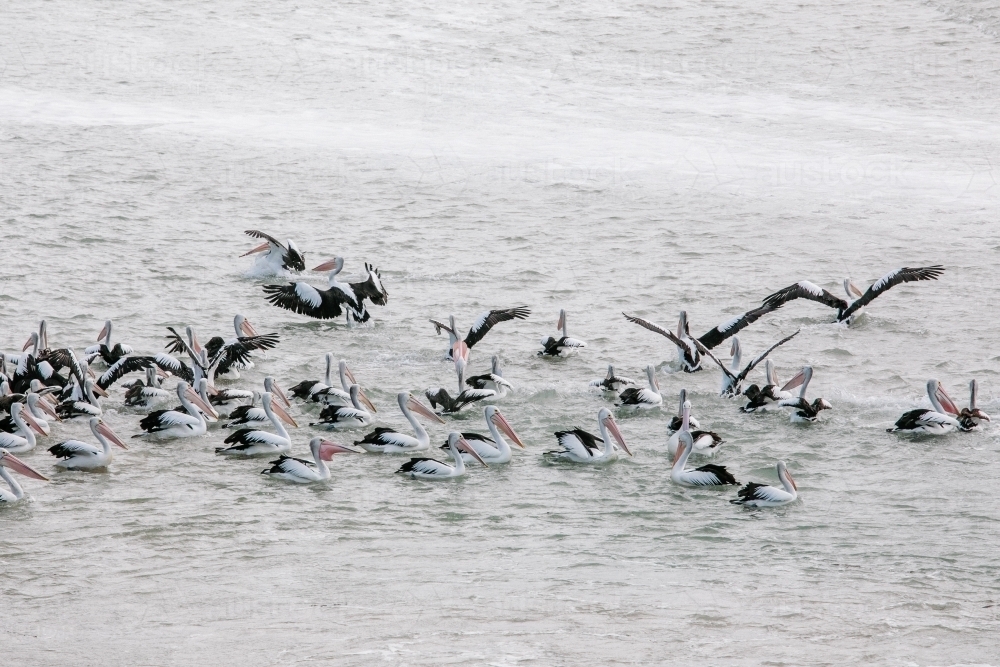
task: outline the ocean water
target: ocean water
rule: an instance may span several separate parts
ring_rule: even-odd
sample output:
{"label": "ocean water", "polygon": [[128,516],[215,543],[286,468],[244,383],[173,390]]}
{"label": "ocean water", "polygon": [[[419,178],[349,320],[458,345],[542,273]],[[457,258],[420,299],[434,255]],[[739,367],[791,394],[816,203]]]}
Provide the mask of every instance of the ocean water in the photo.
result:
{"label": "ocean water", "polygon": [[[24,665],[654,665],[917,665],[1000,664],[997,495],[1000,454],[995,428],[931,439],[900,438],[884,432],[904,410],[927,405],[924,382],[936,376],[962,405],[968,380],[978,378],[984,410],[1000,413],[998,261],[1000,6],[988,2],[762,3],[689,2],[239,3],[83,3],[55,1],[6,3],[0,11],[0,349],[15,352],[44,316],[54,345],[83,349],[111,317],[116,338],[150,354],[162,349],[167,325],[230,336],[237,311],[283,340],[234,386],[256,386],[269,373],[285,387],[321,375],[326,351],[347,359],[389,426],[403,426],[394,393],[455,383],[429,319],[455,315],[466,328],[483,309],[528,305],[529,320],[501,324],[473,350],[471,371],[482,372],[496,353],[517,391],[497,404],[529,447],[510,463],[434,485],[393,474],[405,457],[338,455],[329,484],[294,488],[259,476],[266,461],[223,461],[213,453],[223,434],[163,443],[131,441],[106,473],[56,473],[46,446],[90,433],[82,423],[61,424],[24,459],[53,479],[24,482],[32,500],[0,511],[4,651]],[[749,356],[797,328],[801,334],[771,356],[785,379],[806,363],[816,368],[810,391],[835,405],[816,425],[796,427],[780,413],[745,415],[718,394],[719,372],[677,373],[669,341],[623,320],[622,311],[673,327],[682,308],[699,334],[796,280],[809,279],[839,295],[844,276],[866,285],[895,267],[946,264],[942,280],[895,287],[851,329],[830,325],[833,312],[815,303],[793,302],[739,334]],[[268,306],[245,257],[251,227],[296,240],[309,266],[342,254],[351,275],[378,266],[391,299],[364,327],[316,321]],[[727,440],[717,460],[743,481],[775,481],[774,464],[785,459],[799,484],[801,502],[765,512],[733,507],[734,491],[680,489],[669,482],[665,426],[683,386],[699,419]],[[599,469],[547,463],[556,429],[592,429],[604,398],[586,388],[611,363],[631,377],[655,363],[666,408],[618,420],[634,457]],[[553,334],[560,307],[587,348],[567,361],[537,358],[540,338]],[[123,437],[140,432],[117,389],[105,403],[106,421]],[[453,427],[483,430],[481,412],[471,409],[430,430],[436,443]],[[312,429],[294,430],[295,452],[304,454]],[[298,405],[292,413],[305,424],[315,413]]]}

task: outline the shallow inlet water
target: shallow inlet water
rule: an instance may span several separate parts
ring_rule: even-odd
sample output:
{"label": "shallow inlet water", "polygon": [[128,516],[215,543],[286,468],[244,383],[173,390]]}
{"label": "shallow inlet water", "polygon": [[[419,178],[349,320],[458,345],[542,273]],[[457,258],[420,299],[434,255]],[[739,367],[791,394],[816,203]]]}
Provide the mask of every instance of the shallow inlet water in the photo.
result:
{"label": "shallow inlet water", "polygon": [[[1000,414],[997,188],[1000,7],[973,2],[786,3],[658,2],[640,4],[499,2],[429,3],[154,3],[141,7],[58,1],[7,3],[0,19],[0,350],[15,351],[45,316],[53,344],[83,348],[112,317],[117,338],[146,353],[161,350],[168,324],[229,336],[236,311],[283,339],[237,386],[320,377],[326,351],[348,359],[388,425],[403,426],[393,395],[455,382],[429,318],[454,314],[465,327],[484,309],[526,304],[532,318],[498,326],[472,353],[475,372],[498,353],[517,392],[498,404],[529,447],[508,466],[473,470],[462,480],[431,485],[393,475],[403,457],[338,455],[330,484],[296,489],[260,477],[264,461],[227,462],[212,453],[222,434],[160,444],[137,441],[103,474],[55,473],[45,446],[90,433],[82,423],[65,424],[24,459],[53,477],[51,483],[25,482],[33,501],[0,511],[4,652],[24,665],[433,665],[836,664],[915,665],[1000,664],[997,497],[1000,457],[996,428],[933,439],[898,438],[884,432],[904,410],[927,404],[923,383],[937,376],[963,405],[967,381],[978,377],[985,411]],[[719,372],[675,373],[669,342],[622,319],[622,310],[672,327],[684,307],[697,334],[747,309],[772,291],[806,277],[838,294],[843,276],[870,282],[894,267],[946,264],[941,281],[895,287],[850,330],[829,325],[833,312],[814,303],[792,303],[739,335],[750,355],[798,327],[802,333],[772,356],[784,378],[808,362],[816,369],[810,393],[834,403],[820,423],[802,429],[776,413],[745,416],[718,394]],[[367,260],[380,268],[391,299],[364,328],[311,320],[266,305],[258,281],[245,276],[248,227],[295,239],[311,266],[339,253],[355,275]],[[732,507],[733,491],[679,489],[669,483],[665,425],[680,387],[687,387],[699,418],[727,440],[718,460],[744,480],[775,481],[773,464],[784,458],[800,483],[801,503],[767,512]],[[618,420],[635,457],[600,469],[548,464],[557,428],[592,429],[603,399],[585,386],[611,363],[632,377],[654,362],[669,409]],[[554,332],[559,308],[567,309],[571,334],[589,343],[578,357],[550,363],[535,356],[539,339]],[[106,403],[106,421],[124,437],[139,432],[117,389]],[[452,421],[482,430],[481,413],[472,409]],[[313,431],[294,432],[300,455]]]}

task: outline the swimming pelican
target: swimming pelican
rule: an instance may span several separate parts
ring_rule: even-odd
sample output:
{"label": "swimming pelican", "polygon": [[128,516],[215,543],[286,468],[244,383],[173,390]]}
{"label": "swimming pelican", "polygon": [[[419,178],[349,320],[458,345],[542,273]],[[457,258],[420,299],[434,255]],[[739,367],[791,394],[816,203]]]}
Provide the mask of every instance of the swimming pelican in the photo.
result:
{"label": "swimming pelican", "polygon": [[[464,432],[460,435],[475,449],[482,461],[493,464],[499,464],[508,463],[512,457],[512,450],[499,431],[502,431],[518,446],[524,450],[525,446],[506,419],[495,406],[485,406],[484,411],[484,417],[492,438],[473,432]],[[462,453],[465,463],[472,463],[473,459],[472,454]],[[446,442],[441,448],[451,453],[450,443]]]}
{"label": "swimming pelican", "polygon": [[[684,404],[688,401],[686,390],[682,388],[679,393],[679,404],[677,414],[671,418],[668,427],[668,450],[672,456],[675,452],[677,447],[678,435],[683,425]],[[689,427],[696,429],[700,428],[700,423],[693,414],[689,414]]]}
{"label": "swimming pelican", "polygon": [[808,423],[816,421],[821,410],[832,409],[832,405],[823,398],[816,398],[811,404],[804,398],[813,373],[812,366],[807,366],[789,381],[784,388],[793,388],[801,383],[798,397],[779,401],[778,406],[792,408],[790,421],[794,423]]}
{"label": "swimming pelican", "polygon": [[901,432],[934,435],[942,435],[955,430],[966,430],[957,417],[960,413],[957,406],[936,379],[930,379],[927,383],[927,392],[933,409],[914,409],[903,414],[896,422],[893,428],[887,429],[888,432]]}
{"label": "swimming pelican", "polygon": [[788,504],[797,499],[797,486],[783,461],[779,461],[776,467],[778,476],[783,488],[751,482],[738,491],[738,498],[730,501],[732,503],[752,507],[773,507]]}
{"label": "swimming pelican", "polygon": [[155,367],[148,367],[146,371],[146,379],[145,383],[140,382],[131,386],[126,393],[124,404],[129,407],[148,408],[165,401],[171,396],[170,392],[161,388],[161,383]]}
{"label": "swimming pelican", "polygon": [[682,429],[679,433],[678,447],[671,470],[670,477],[673,482],[680,485],[694,487],[728,485],[738,485],[737,481],[724,466],[710,464],[694,469],[685,469],[686,462],[693,451],[694,443],[689,427],[690,403],[685,403]]}
{"label": "swimming pelican", "polygon": [[655,375],[655,370],[652,365],[648,365],[645,370],[650,388],[639,388],[631,387],[624,390],[619,396],[620,402],[619,406],[625,408],[637,410],[648,410],[660,407],[663,401]]}
{"label": "swimming pelican", "polygon": [[184,412],[177,410],[158,410],[150,413],[141,420],[139,426],[146,432],[132,437],[134,438],[151,436],[159,438],[183,438],[204,435],[207,431],[207,423],[205,415],[217,416],[213,408],[207,403],[183,381],[178,381],[176,392]]}
{"label": "swimming pelican", "polygon": [[415,432],[416,437],[401,433],[391,428],[379,427],[354,444],[360,446],[367,451],[372,453],[405,454],[429,449],[430,444],[428,432],[412,413],[414,412],[426,418],[444,424],[444,420],[412,396],[407,392],[399,392],[396,397],[401,411]]}
{"label": "swimming pelican", "polygon": [[11,405],[10,416],[16,427],[15,433],[0,432],[0,447],[12,453],[27,453],[36,447],[36,434],[44,436],[44,432],[32,416],[29,411],[25,410],[22,403],[18,402]]}
{"label": "swimming pelican", "polygon": [[[255,390],[249,404],[240,406],[233,410],[229,417],[230,421],[222,426],[223,428],[246,427],[253,427],[268,424],[269,420],[262,408],[258,406],[261,399],[261,393]],[[270,393],[281,401],[287,408],[292,406],[275,380],[270,376],[264,378],[264,392]]]}
{"label": "swimming pelican", "polygon": [[[688,420],[688,429],[698,427],[698,422],[690,413],[690,404],[686,396],[686,391],[682,389],[679,415],[672,418],[668,431],[668,453],[672,456],[676,456],[681,431],[684,427],[684,407],[686,403],[689,407]],[[700,430],[689,430],[690,436],[693,442],[692,454],[707,457],[713,457],[724,442],[722,438],[716,432]]]}
{"label": "swimming pelican", "polygon": [[228,436],[224,441],[230,447],[220,447],[215,449],[218,454],[249,457],[264,455],[270,455],[288,452],[291,448],[291,439],[281,420],[284,420],[297,427],[295,422],[284,410],[280,405],[274,402],[270,393],[264,393],[261,397],[262,407],[276,433],[254,429],[239,429]]}
{"label": "swimming pelican", "polygon": [[590,387],[598,388],[606,392],[613,392],[617,393],[621,388],[627,385],[636,385],[635,380],[627,377],[617,376],[613,365],[608,365],[607,373],[604,378],[594,380],[589,383]]}
{"label": "swimming pelican", "polygon": [[491,361],[491,371],[484,374],[470,377],[465,380],[465,384],[474,389],[484,389],[494,391],[496,398],[501,398],[506,397],[509,391],[513,390],[512,386],[508,381],[503,378],[499,357],[494,355]]}
{"label": "swimming pelican", "polygon": [[974,379],[969,382],[970,394],[969,408],[963,408],[959,416],[959,420],[963,422],[963,426],[968,430],[976,428],[984,422],[991,421],[990,417],[983,411],[977,407],[978,385],[977,381]]}
{"label": "swimming pelican", "polygon": [[27,477],[47,482],[49,479],[27,464],[20,460],[6,449],[0,449],[0,477],[8,484],[10,491],[0,490],[0,502],[11,503],[21,500],[25,495],[21,486],[7,471],[9,469]]}
{"label": "swimming pelican", "polygon": [[732,337],[731,355],[732,354],[731,368],[727,369],[723,363],[706,347],[696,340],[693,341],[702,354],[708,357],[719,366],[723,373],[720,391],[720,396],[738,396],[742,391],[742,384],[750,372],[775,349],[798,335],[799,329],[795,332],[783,338],[752,359],[744,368],[740,369],[742,354],[741,347],[738,337]]}
{"label": "swimming pelican", "polygon": [[751,413],[773,403],[793,398],[793,394],[784,386],[779,381],[772,362],[769,358],[765,363],[766,384],[762,387],[755,384],[750,385],[742,394],[750,401],[741,408],[741,412]]}
{"label": "swimming pelican", "polygon": [[457,432],[450,432],[449,437],[449,446],[454,465],[449,465],[435,459],[425,458],[412,458],[401,466],[397,473],[404,473],[415,479],[439,480],[456,478],[465,474],[465,464],[462,454],[467,453],[484,466],[488,467],[487,463],[483,460],[472,446]]}
{"label": "swimming pelican", "polygon": [[562,335],[558,338],[551,336],[545,337],[541,340],[542,350],[538,352],[538,356],[559,357],[566,357],[576,353],[581,348],[586,347],[586,343],[580,340],[569,337],[567,332],[566,317],[566,312],[561,308],[557,325],[557,329],[560,329]]}
{"label": "swimming pelican", "polygon": [[469,354],[469,349],[463,341],[456,341],[453,357],[458,380],[458,393],[453,399],[444,387],[429,388],[425,391],[425,395],[434,409],[440,408],[441,414],[451,414],[456,413],[469,404],[496,397],[496,393],[490,389],[483,389],[465,388],[464,374]]}
{"label": "swimming pelican", "polygon": [[360,391],[358,384],[351,384],[350,389],[352,407],[329,405],[323,408],[320,415],[320,422],[310,423],[310,426],[328,429],[347,429],[360,428],[370,425],[374,420],[372,415],[362,407],[358,399]]}
{"label": "swimming pelican", "polygon": [[86,348],[84,351],[85,358],[88,363],[92,364],[99,359],[107,366],[111,366],[122,358],[129,355],[133,354],[133,348],[120,342],[112,345],[112,322],[110,319],[105,321],[104,326],[97,338],[98,344]]}
{"label": "swimming pelican", "polygon": [[312,461],[282,455],[276,460],[269,462],[270,467],[260,471],[265,475],[288,482],[304,484],[330,480],[331,474],[326,462],[332,460],[335,453],[357,453],[357,451],[321,438],[315,437],[309,443],[313,459]]}
{"label": "swimming pelican", "polygon": [[562,431],[554,433],[562,449],[545,453],[558,459],[564,459],[577,463],[586,463],[590,464],[610,462],[616,460],[618,456],[618,449],[611,441],[610,433],[625,452],[632,457],[615,420],[609,409],[601,407],[597,419],[601,436],[600,446],[596,437],[589,433],[578,428],[568,431]]}
{"label": "swimming pelican", "polygon": [[61,468],[69,470],[90,470],[106,468],[112,462],[111,442],[124,450],[129,449],[118,435],[98,417],[93,417],[88,421],[92,433],[101,446],[99,447],[76,440],[68,440],[50,447],[48,451],[55,456],[61,459],[55,465]]}
{"label": "swimming pelican", "polygon": [[78,399],[70,398],[59,403],[56,409],[58,415],[61,419],[65,420],[83,417],[101,416],[102,410],[97,395],[107,397],[106,391],[88,378],[84,383],[82,397]]}

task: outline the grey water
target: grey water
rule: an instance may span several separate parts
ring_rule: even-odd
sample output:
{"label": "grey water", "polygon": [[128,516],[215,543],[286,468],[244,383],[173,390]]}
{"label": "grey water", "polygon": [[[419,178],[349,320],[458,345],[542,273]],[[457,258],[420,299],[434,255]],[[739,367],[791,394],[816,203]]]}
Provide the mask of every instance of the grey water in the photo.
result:
{"label": "grey water", "polygon": [[[54,345],[84,348],[111,317],[117,338],[149,354],[163,349],[166,326],[194,325],[201,336],[230,335],[237,311],[282,341],[233,387],[321,378],[326,351],[346,359],[378,407],[380,424],[403,427],[394,394],[456,383],[429,319],[455,315],[466,328],[483,309],[528,305],[531,318],[499,325],[473,350],[472,371],[482,372],[496,353],[516,391],[497,404],[528,446],[507,466],[473,469],[461,480],[433,484],[393,474],[405,457],[337,455],[330,483],[300,488],[261,477],[266,460],[229,461],[213,454],[222,434],[162,443],[131,440],[106,473],[56,472],[46,447],[68,437],[90,437],[84,423],[62,423],[24,459],[52,480],[24,482],[31,500],[0,511],[2,648],[12,662],[27,665],[638,665],[642,664],[907,665],[1000,664],[997,495],[1000,459],[996,427],[921,440],[884,432],[903,411],[928,404],[923,384],[934,376],[964,405],[968,380],[979,379],[983,409],[1000,413],[998,261],[1000,6],[987,2],[553,2],[127,3],[29,0],[0,6],[0,349],[15,353],[44,316]],[[808,363],[816,370],[810,393],[834,404],[816,425],[796,426],[781,412],[745,415],[718,393],[719,372],[680,373],[669,341],[623,320],[622,311],[672,327],[683,308],[700,334],[796,280],[809,279],[839,295],[847,275],[863,286],[898,266],[946,265],[941,280],[895,287],[849,329],[831,325],[833,310],[795,301],[739,334],[749,355],[799,328],[802,333],[772,355],[784,379]],[[378,266],[391,299],[364,327],[317,321],[269,306],[249,268],[247,228],[296,240],[310,266],[340,254],[353,276]],[[763,512],[732,506],[733,490],[685,490],[669,483],[666,424],[684,387],[700,420],[727,440],[717,459],[741,480],[776,482],[774,464],[785,459],[799,484],[800,502]],[[610,363],[634,378],[655,363],[666,404],[659,411],[617,418],[634,457],[600,468],[547,463],[556,430],[578,426],[596,432],[595,414],[610,401],[586,388]],[[578,356],[552,362],[536,357],[540,338],[553,334],[560,307],[567,309],[570,334],[589,343]],[[117,387],[105,403],[105,420],[122,436],[140,432]],[[471,408],[430,431],[439,444],[452,426],[483,431],[481,412]],[[315,431],[305,425],[292,433],[299,456]],[[314,409],[295,406],[300,423],[314,422]]]}

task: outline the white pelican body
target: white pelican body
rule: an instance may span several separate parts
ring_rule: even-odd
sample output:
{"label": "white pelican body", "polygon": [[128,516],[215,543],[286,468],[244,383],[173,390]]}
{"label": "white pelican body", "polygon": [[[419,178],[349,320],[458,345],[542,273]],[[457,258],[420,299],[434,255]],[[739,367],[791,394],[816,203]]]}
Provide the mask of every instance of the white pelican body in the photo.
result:
{"label": "white pelican body", "polygon": [[216,453],[227,455],[249,457],[284,453],[291,450],[291,439],[282,422],[283,419],[295,425],[294,421],[278,404],[274,403],[270,393],[264,393],[261,398],[263,408],[276,433],[252,429],[240,429],[228,436],[224,442],[231,446],[223,448],[216,448]]}
{"label": "white pelican body", "polygon": [[404,416],[410,424],[416,435],[412,436],[394,430],[390,428],[376,428],[373,432],[366,435],[362,440],[353,442],[371,453],[402,454],[428,450],[430,446],[429,436],[426,430],[411,412],[416,412],[426,418],[441,423],[446,423],[438,415],[411,396],[408,392],[400,392],[397,396],[399,406]]}
{"label": "white pelican body", "polygon": [[[512,457],[512,450],[501,434],[501,430],[518,446],[524,450],[524,445],[505,418],[495,406],[485,406],[484,411],[484,417],[492,437],[492,440],[478,433],[464,433],[460,434],[477,453],[478,459],[467,453],[461,453],[465,463],[469,464],[476,460],[480,460],[490,464],[501,464],[508,463]],[[446,450],[450,456],[453,452],[449,442],[440,447]]]}
{"label": "white pelican body", "polygon": [[130,407],[147,408],[163,403],[171,397],[170,392],[161,388],[155,367],[146,368],[146,379],[145,383],[140,382],[128,388],[125,398],[125,405]]}
{"label": "white pelican body", "polygon": [[630,387],[624,390],[619,396],[620,402],[619,406],[626,409],[639,410],[648,410],[658,408],[662,405],[663,401],[655,375],[655,369],[651,365],[646,367],[646,371],[649,387],[640,389],[641,388]]}
{"label": "white pelican body", "polygon": [[819,412],[825,409],[831,409],[832,405],[823,398],[817,398],[810,404],[805,397],[813,372],[812,366],[805,367],[785,385],[783,389],[793,388],[801,383],[798,397],[793,399],[785,399],[778,402],[780,407],[793,409],[790,418],[791,423],[809,423],[817,421]]}
{"label": "white pelican body", "polygon": [[79,385],[75,385],[72,397],[59,403],[57,407],[57,413],[63,420],[84,417],[102,416],[102,409],[96,394],[107,396],[106,392],[89,379],[84,382],[82,393],[79,389]]}
{"label": "white pelican body", "polygon": [[164,439],[171,438],[182,438],[200,436],[207,432],[206,414],[216,416],[213,408],[203,401],[201,397],[191,390],[186,382],[180,381],[177,385],[177,394],[184,412],[176,410],[160,410],[152,412],[140,421],[140,427],[146,432],[133,437],[153,436]]}
{"label": "white pelican body", "polygon": [[588,386],[607,392],[617,392],[624,387],[628,385],[634,385],[637,383],[633,379],[621,376],[616,376],[614,365],[608,365],[607,375],[601,379],[597,379],[590,382]]}
{"label": "white pelican body", "polygon": [[8,485],[9,491],[0,489],[0,503],[13,503],[22,499],[25,495],[22,488],[16,480],[8,473],[8,469],[30,478],[47,481],[47,478],[27,464],[21,461],[8,450],[0,449],[0,476]]}
{"label": "white pelican body", "polygon": [[278,459],[270,462],[271,467],[264,470],[260,473],[274,478],[293,483],[305,484],[326,481],[330,479],[331,474],[326,462],[332,459],[334,453],[357,453],[357,451],[317,437],[310,440],[310,449],[313,457],[312,461],[290,457],[283,455]]}
{"label": "white pelican body", "polygon": [[33,391],[25,396],[25,400],[27,411],[32,417],[44,436],[50,435],[50,426],[48,420],[61,421],[51,404],[48,400],[44,400],[42,396]]}
{"label": "white pelican body", "polygon": [[[677,414],[672,418],[668,426],[668,451],[672,457],[675,453],[677,448],[679,433],[682,428],[683,424],[684,405],[688,402],[686,393],[686,389],[681,388],[679,395],[679,406]],[[700,423],[694,415],[688,414],[689,428],[699,429]]]}
{"label": "white pelican body", "polygon": [[563,431],[554,433],[562,449],[546,453],[560,459],[564,459],[577,463],[597,464],[613,461],[618,458],[617,449],[611,441],[610,433],[625,452],[632,456],[611,413],[607,408],[603,408],[599,411],[597,419],[601,435],[601,444],[599,448],[597,438],[591,434],[578,428],[571,431]]}
{"label": "white pelican body", "polygon": [[90,470],[106,468],[112,462],[111,442],[124,450],[128,449],[124,442],[106,425],[98,417],[92,417],[89,423],[91,431],[100,444],[100,447],[77,440],[69,440],[50,447],[48,451],[55,456],[61,459],[55,465],[60,468],[71,470]]}
{"label": "white pelican body", "polygon": [[696,487],[725,485],[730,484],[734,485],[739,484],[725,467],[711,464],[694,469],[685,469],[686,463],[693,450],[693,439],[689,429],[689,423],[690,403],[685,403],[682,429],[679,434],[679,442],[670,476],[672,482],[684,486]]}
{"label": "white pelican body", "polygon": [[959,413],[957,406],[937,380],[932,379],[927,381],[927,391],[933,410],[917,409],[906,412],[898,419],[893,428],[886,429],[890,432],[900,432],[933,435],[943,435],[956,430],[963,430],[961,422],[956,418]]}
{"label": "white pelican body", "polygon": [[246,252],[240,257],[257,254],[253,267],[246,274],[257,277],[273,276],[282,277],[288,276],[292,272],[305,271],[304,256],[297,248],[293,241],[288,240],[283,244],[275,238],[258,230],[246,230],[246,235],[263,240],[261,244]]}
{"label": "white pelican body", "polygon": [[797,499],[797,485],[788,471],[784,462],[780,460],[777,465],[777,472],[782,488],[750,482],[743,488],[738,491],[738,498],[730,501],[732,503],[752,507],[774,507],[789,504]]}
{"label": "white pelican body", "polygon": [[374,421],[373,415],[363,408],[359,401],[359,394],[360,388],[356,383],[350,386],[351,407],[330,405],[325,407],[320,414],[321,421],[309,425],[330,430],[346,430],[366,427]]}
{"label": "white pelican body", "polygon": [[13,403],[10,408],[11,418],[17,429],[15,433],[0,432],[0,448],[15,454],[28,452],[34,449],[36,445],[36,433],[43,436],[44,433],[29,412],[25,410],[23,403]]}
{"label": "white pelican body", "polygon": [[415,479],[439,480],[456,478],[465,474],[465,463],[463,457],[463,451],[487,467],[486,462],[481,459],[475,449],[457,432],[450,432],[448,446],[455,465],[449,465],[436,459],[424,458],[414,458],[402,465],[397,472],[406,474]]}

